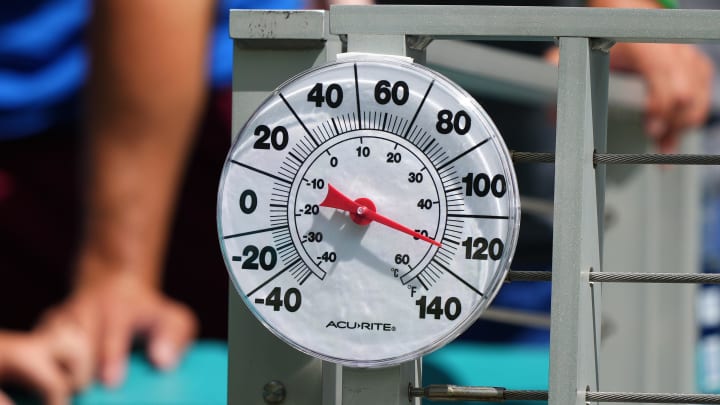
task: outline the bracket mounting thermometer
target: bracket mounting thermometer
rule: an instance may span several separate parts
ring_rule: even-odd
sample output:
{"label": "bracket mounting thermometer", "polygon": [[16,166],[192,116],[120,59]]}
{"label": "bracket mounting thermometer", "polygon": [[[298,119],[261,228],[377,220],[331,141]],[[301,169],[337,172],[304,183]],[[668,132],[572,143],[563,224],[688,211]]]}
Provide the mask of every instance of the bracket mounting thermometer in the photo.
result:
{"label": "bracket mounting thermometer", "polygon": [[223,256],[234,286],[255,316],[279,338],[301,351],[325,360],[355,367],[384,367],[417,358],[446,344],[472,324],[487,307],[505,279],[516,244],[520,216],[517,185],[509,154],[494,124],[472,97],[446,78],[405,58],[374,55],[355,55],[300,74],[285,82],[257,109],[236,138],[224,166],[218,196],[218,227]]}

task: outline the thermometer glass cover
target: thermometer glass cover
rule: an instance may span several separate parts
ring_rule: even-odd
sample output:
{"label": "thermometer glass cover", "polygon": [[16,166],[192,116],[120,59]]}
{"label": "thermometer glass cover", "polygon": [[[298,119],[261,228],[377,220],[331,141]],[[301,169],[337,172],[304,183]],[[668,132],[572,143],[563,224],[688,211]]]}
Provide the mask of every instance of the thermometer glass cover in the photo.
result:
{"label": "thermometer glass cover", "polygon": [[471,325],[487,307],[505,279],[516,244],[520,217],[517,185],[509,154],[496,127],[474,99],[444,76],[402,58],[364,56],[345,59],[302,73],[283,84],[258,108],[239,133],[224,165],[218,197],[218,226],[222,252],[233,284],[254,315],[278,337],[301,351],[329,361],[359,367],[384,367],[417,358],[447,343]]}

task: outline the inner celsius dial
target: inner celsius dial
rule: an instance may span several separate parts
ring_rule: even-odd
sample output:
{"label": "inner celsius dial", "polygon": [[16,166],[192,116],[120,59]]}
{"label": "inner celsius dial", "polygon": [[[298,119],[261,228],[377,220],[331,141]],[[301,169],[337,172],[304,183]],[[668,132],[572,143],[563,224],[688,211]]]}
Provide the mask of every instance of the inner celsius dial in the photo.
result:
{"label": "inner celsius dial", "polygon": [[311,273],[323,280],[337,268],[358,273],[382,271],[389,275],[392,268],[404,284],[413,280],[427,265],[437,250],[435,245],[377,222],[369,221],[345,211],[327,208],[323,203],[333,187],[348,197],[434,241],[442,240],[446,217],[446,202],[439,176],[425,155],[404,139],[374,130],[361,130],[335,137],[318,148],[302,163],[294,180],[290,195],[289,223],[293,240]]}

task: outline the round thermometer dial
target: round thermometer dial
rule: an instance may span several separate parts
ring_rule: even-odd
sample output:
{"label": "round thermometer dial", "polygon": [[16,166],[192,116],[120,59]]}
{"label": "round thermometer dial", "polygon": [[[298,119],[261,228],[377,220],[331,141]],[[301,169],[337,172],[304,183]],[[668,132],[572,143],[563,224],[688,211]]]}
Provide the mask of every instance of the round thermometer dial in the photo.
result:
{"label": "round thermometer dial", "polygon": [[262,104],[240,132],[225,163],[219,191],[218,228],[225,261],[235,287],[256,317],[278,337],[307,354],[346,365],[365,367],[389,366],[418,357],[446,344],[473,323],[492,300],[504,280],[515,248],[519,223],[518,191],[509,155],[499,133],[484,111],[468,94],[441,75],[401,58],[365,57],[345,60],[302,73],[282,85]]}

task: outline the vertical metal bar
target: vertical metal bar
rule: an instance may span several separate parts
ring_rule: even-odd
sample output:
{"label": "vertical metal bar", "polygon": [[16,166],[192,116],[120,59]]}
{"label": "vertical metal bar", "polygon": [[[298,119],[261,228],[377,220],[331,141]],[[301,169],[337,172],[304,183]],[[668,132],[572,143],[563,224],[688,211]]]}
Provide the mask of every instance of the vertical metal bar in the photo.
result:
{"label": "vertical metal bar", "polygon": [[256,320],[242,301],[232,285],[230,285],[228,359],[228,404],[266,405],[263,395],[266,385],[272,381],[277,381],[284,387],[287,398],[285,402],[297,405],[316,405],[320,403],[321,397],[322,367],[321,362],[294,349],[277,338]]}
{"label": "vertical metal bar", "polygon": [[411,401],[408,388],[411,383],[415,386],[419,386],[419,360],[404,363],[397,366],[379,369],[363,369],[342,367],[342,405],[364,405],[371,404],[394,405],[403,405],[420,404],[420,399],[416,398]]}
{"label": "vertical metal bar", "polygon": [[322,405],[341,405],[343,402],[342,398],[343,392],[343,367],[340,365],[323,361],[322,364]]}
{"label": "vertical metal bar", "polygon": [[[590,68],[593,107],[592,112],[595,153],[605,153],[607,148],[608,105],[609,87],[609,51],[614,42],[603,39],[596,39],[591,41]],[[605,187],[606,171],[606,165],[599,165],[595,167],[596,179],[597,207],[600,260],[602,266],[602,256],[604,244]]]}
{"label": "vertical metal bar", "polygon": [[[244,14],[237,15],[238,19],[231,19],[231,32],[240,32],[234,36],[232,133],[234,137],[257,107],[278,85],[299,72],[327,61],[329,57],[333,58],[340,48],[339,41],[327,35],[308,39],[302,36],[304,30],[328,33],[327,13],[322,12],[295,12],[290,20],[285,14],[270,12],[255,14],[257,20],[272,26],[282,26],[287,38],[269,38],[259,37],[251,32],[245,37],[241,37],[248,28],[232,26],[234,21],[241,25]],[[229,291],[229,327],[228,404],[265,405],[263,391],[269,382],[278,381],[285,390],[286,397],[283,403],[298,405],[316,405],[321,403],[322,362],[303,354],[279,340],[255,319],[231,284]],[[322,27],[310,26],[312,22],[319,22]],[[302,40],[294,39],[292,35],[301,36]],[[317,13],[323,13],[319,19]]]}
{"label": "vertical metal bar", "polygon": [[599,299],[599,294],[593,294],[589,281],[589,272],[600,268],[600,251],[596,175],[591,157],[595,148],[595,104],[602,95],[593,93],[603,66],[592,56],[591,41],[587,38],[561,38],[558,95],[554,228],[553,245],[553,278],[551,330],[549,403],[556,405],[585,405],[585,389],[597,389],[595,345],[600,323],[593,325],[595,307],[593,301]]}
{"label": "vertical metal bar", "polygon": [[[647,300],[642,311],[648,325],[643,337],[645,355],[643,361],[646,367],[642,389],[663,390],[670,392],[688,392],[696,389],[695,371],[696,341],[698,328],[695,322],[696,286],[686,285],[671,290],[668,286],[649,285],[645,291]],[[648,186],[652,193],[646,196],[657,200],[646,213],[649,225],[649,229],[646,235],[648,247],[647,258],[648,268],[660,272],[697,272],[700,268],[700,205],[701,185],[697,167],[686,166],[667,169],[656,167],[648,174]],[[695,152],[699,150],[697,143],[700,139],[686,139],[686,147],[695,142]],[[670,344],[674,350],[667,351]]]}
{"label": "vertical metal bar", "polygon": [[[408,385],[421,386],[421,360],[414,360],[392,367],[381,369],[361,369],[342,367],[327,363],[323,364],[323,405],[357,405],[372,404],[395,405],[420,405],[420,399],[416,398],[411,400],[408,395]],[[407,56],[424,59],[424,51],[409,47],[405,35],[371,35],[353,34],[347,36],[347,52],[360,52]]]}
{"label": "vertical metal bar", "polygon": [[[595,153],[605,153],[607,149],[607,139],[609,84],[609,51],[614,42],[603,39],[591,40],[590,61],[590,75],[594,149]],[[590,388],[600,391],[600,353],[602,313],[601,301],[602,293],[602,283],[591,283],[590,288],[591,311],[588,315],[592,320],[592,345],[594,361],[594,372],[595,384]],[[605,197],[606,165],[600,165],[595,167],[597,233],[598,237],[598,264],[594,271],[603,271]]]}

